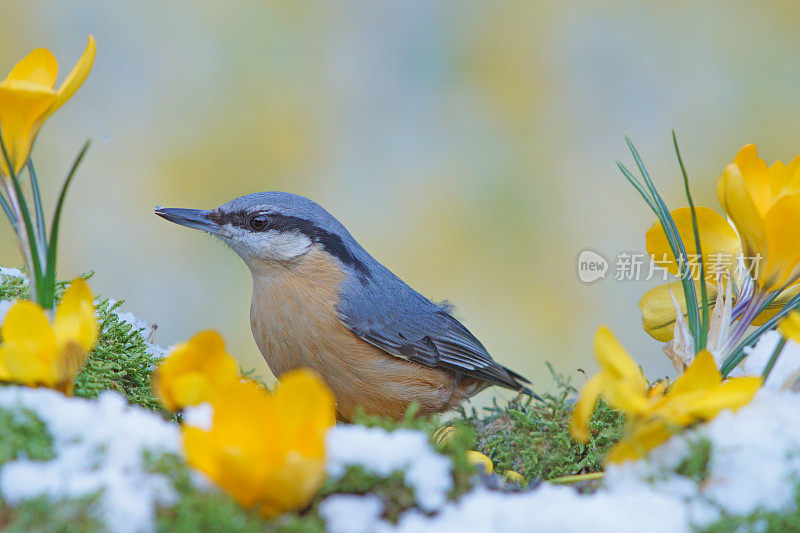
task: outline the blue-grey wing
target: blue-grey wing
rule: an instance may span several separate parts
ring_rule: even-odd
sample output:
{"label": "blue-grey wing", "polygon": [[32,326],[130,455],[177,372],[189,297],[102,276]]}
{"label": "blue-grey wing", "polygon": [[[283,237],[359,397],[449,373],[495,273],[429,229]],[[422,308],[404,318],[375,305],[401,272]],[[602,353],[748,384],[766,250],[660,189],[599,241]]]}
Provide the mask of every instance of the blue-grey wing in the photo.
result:
{"label": "blue-grey wing", "polygon": [[360,287],[341,298],[338,308],[339,315],[344,324],[359,337],[392,355],[429,366],[445,368],[460,374],[517,390],[524,389],[526,379],[495,362],[478,339],[443,307],[438,306],[403,284],[390,293],[383,288]]}

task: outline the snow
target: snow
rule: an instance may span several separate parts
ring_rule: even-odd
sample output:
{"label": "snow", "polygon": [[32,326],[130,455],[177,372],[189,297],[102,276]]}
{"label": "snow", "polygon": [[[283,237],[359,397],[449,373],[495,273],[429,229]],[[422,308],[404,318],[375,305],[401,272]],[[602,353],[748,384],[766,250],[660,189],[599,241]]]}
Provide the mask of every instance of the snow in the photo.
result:
{"label": "snow", "polygon": [[320,504],[319,512],[326,524],[329,533],[368,533],[374,530],[375,525],[379,523],[380,516],[383,511],[383,504],[376,495],[367,495],[363,496],[346,494],[340,494],[329,497]]}
{"label": "snow", "polygon": [[16,302],[16,300],[2,300],[0,303],[0,326],[3,324],[5,317],[10,309]]}
{"label": "snow", "polygon": [[351,425],[332,428],[327,435],[328,473],[333,478],[341,477],[348,466],[361,466],[367,471],[385,478],[395,471],[402,471],[407,485],[414,488],[416,502],[423,510],[430,511],[438,509],[446,500],[447,493],[452,489],[451,464],[449,458],[435,452],[429,443],[426,435],[418,431],[401,429],[390,432],[382,428]]}
{"label": "snow", "polygon": [[27,279],[24,273],[17,268],[5,267],[0,266],[0,276],[12,277],[19,278],[24,278],[24,285],[28,283]]}
{"label": "snow", "polygon": [[208,431],[212,428],[213,418],[213,408],[211,404],[207,402],[198,405],[185,408],[183,412],[183,424],[186,426],[192,426],[203,430]]}
{"label": "snow", "polygon": [[121,396],[112,392],[104,392],[95,400],[67,397],[53,390],[9,386],[0,388],[0,406],[9,409],[27,408],[35,412],[46,425],[52,437],[56,457],[49,461],[34,461],[24,458],[6,463],[0,470],[0,492],[11,505],[43,495],[59,498],[73,498],[102,491],[99,502],[99,514],[111,531],[124,533],[153,531],[156,506],[173,504],[176,498],[168,479],[161,475],[146,472],[143,468],[144,451],[181,453],[181,441],[178,426],[165,420],[157,413],[127,404]]}
{"label": "snow", "polygon": [[[764,385],[765,390],[779,390],[783,388],[788,388],[789,382],[800,376],[797,375],[800,370],[800,344],[788,339]],[[756,345],[751,348],[744,348],[747,356],[736,370],[731,375],[752,375],[761,376],[781,336],[777,331],[768,331],[761,335]]]}
{"label": "snow", "polygon": [[[673,438],[642,460],[609,466],[601,489],[591,494],[581,494],[569,487],[544,484],[525,492],[495,492],[479,487],[457,501],[444,503],[434,516],[410,510],[394,525],[384,521],[373,522],[371,528],[363,529],[363,522],[374,518],[376,505],[372,502],[355,497],[344,499],[334,495],[323,502],[323,517],[332,531],[412,532],[488,531],[609,532],[688,532],[718,520],[723,513],[747,515],[757,510],[785,511],[794,509],[796,480],[800,479],[800,395],[780,391],[762,390],[751,403],[735,413],[727,410],[712,421]],[[329,469],[332,475],[340,471],[343,458],[350,462],[361,456],[361,463],[377,472],[386,472],[388,462],[395,467],[406,452],[392,449],[396,443],[387,441],[385,434],[377,437],[363,428],[356,428],[344,435],[338,427],[331,431],[330,444],[348,444],[358,448],[345,453],[336,450],[337,460]],[[699,483],[676,473],[675,469],[690,453],[689,442],[708,438],[712,446],[706,479]],[[383,453],[392,456],[381,459]]]}

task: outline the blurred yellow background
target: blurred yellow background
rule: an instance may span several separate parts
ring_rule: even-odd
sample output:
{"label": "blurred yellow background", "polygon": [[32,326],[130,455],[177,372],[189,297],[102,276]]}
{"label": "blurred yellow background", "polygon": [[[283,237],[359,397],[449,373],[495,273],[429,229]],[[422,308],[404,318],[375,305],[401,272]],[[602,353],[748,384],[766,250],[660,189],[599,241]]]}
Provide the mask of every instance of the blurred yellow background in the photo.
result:
{"label": "blurred yellow background", "polygon": [[[97,37],[98,53],[93,71],[77,95],[45,125],[32,154],[50,207],[68,166],[86,137],[94,141],[68,198],[60,254],[61,278],[94,269],[93,290],[126,301],[124,309],[160,326],[155,340],[166,347],[208,327],[220,330],[243,365],[269,376],[249,330],[250,274],[241,261],[212,238],[165,222],[152,214],[153,206],[212,208],[235,197],[256,191],[283,190],[309,196],[336,215],[375,257],[432,300],[449,299],[457,306],[457,314],[499,361],[530,377],[539,390],[552,386],[545,362],[583,382],[579,369],[594,369],[591,342],[596,326],[608,323],[653,379],[672,370],[658,344],[642,332],[637,304],[642,292],[659,281],[614,281],[614,255],[643,252],[644,232],[654,217],[613,165],[616,158],[629,162],[623,135],[632,136],[671,207],[685,203],[669,131],[676,128],[693,182],[696,202],[718,208],[714,187],[719,173],[745,142],[757,142],[766,160],[790,159],[800,151],[800,71],[794,68],[800,53],[800,5],[793,2],[540,2],[517,0],[424,2],[352,0],[345,2],[306,1],[5,0],[0,9],[0,70],[3,74],[34,47],[52,48],[65,74],[78,58],[90,33]],[[576,256],[589,247],[612,261],[606,279],[587,286],[577,278]],[[0,265],[20,265],[9,227],[0,224]],[[503,399],[514,396],[509,391],[492,391]]]}

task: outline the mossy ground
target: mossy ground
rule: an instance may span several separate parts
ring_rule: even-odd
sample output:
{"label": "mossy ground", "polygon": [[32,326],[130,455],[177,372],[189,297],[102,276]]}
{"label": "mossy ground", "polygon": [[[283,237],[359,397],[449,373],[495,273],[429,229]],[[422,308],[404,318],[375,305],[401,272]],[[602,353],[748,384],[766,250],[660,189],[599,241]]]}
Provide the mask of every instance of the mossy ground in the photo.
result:
{"label": "mossy ground", "polygon": [[[145,332],[134,329],[131,325],[120,320],[116,312],[123,302],[113,302],[107,299],[101,299],[97,304],[97,313],[100,326],[98,342],[92,352],[88,355],[84,368],[78,375],[74,383],[73,395],[90,398],[95,397],[104,390],[111,390],[119,392],[131,403],[155,410],[161,409],[152,392],[150,385],[150,376],[157,363],[156,358],[147,351]],[[0,300],[27,299],[29,295],[29,288],[22,278],[12,276],[0,275]],[[64,282],[57,284],[57,298],[61,297],[69,283]],[[92,274],[81,276],[89,280]]]}
{"label": "mossy ground", "polygon": [[577,395],[577,391],[564,376],[558,375],[551,369],[556,385],[555,391],[542,394],[542,400],[519,399],[502,406],[496,405],[482,413],[474,412],[465,418],[473,427],[477,436],[477,449],[491,458],[498,470],[515,470],[529,481],[546,480],[567,475],[588,473],[601,471],[603,461],[608,451],[623,435],[624,417],[601,400],[590,423],[590,441],[584,445],[573,440],[569,433],[569,422],[573,402]]}

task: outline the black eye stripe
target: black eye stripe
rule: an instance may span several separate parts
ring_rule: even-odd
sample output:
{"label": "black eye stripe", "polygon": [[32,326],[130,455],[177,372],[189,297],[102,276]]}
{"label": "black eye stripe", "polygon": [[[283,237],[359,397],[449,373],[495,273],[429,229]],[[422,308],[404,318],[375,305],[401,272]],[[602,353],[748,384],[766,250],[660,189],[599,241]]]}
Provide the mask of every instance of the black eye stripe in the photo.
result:
{"label": "black eye stripe", "polygon": [[[220,225],[230,224],[248,231],[275,231],[279,232],[296,231],[307,236],[316,244],[320,245],[329,253],[367,277],[371,275],[367,266],[351,252],[338,235],[327,231],[317,226],[311,221],[298,217],[271,212],[256,212],[248,211],[226,212],[216,210],[207,217]],[[269,220],[265,229],[255,230],[250,226],[251,218],[258,215],[265,215]]]}

